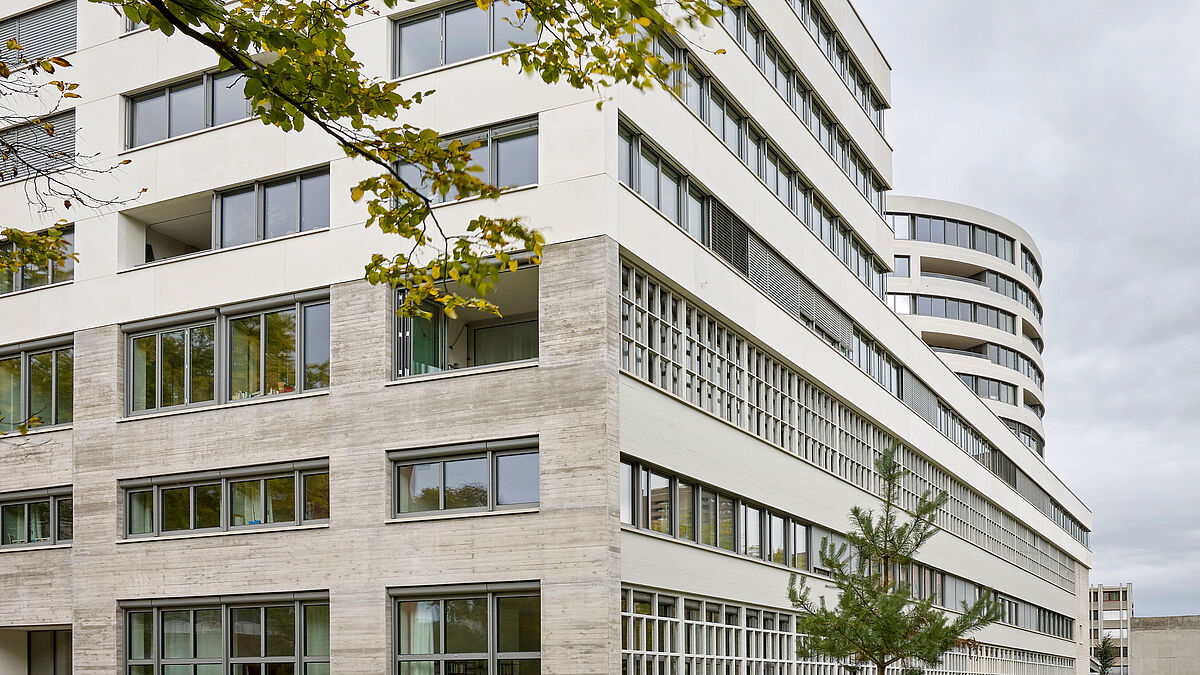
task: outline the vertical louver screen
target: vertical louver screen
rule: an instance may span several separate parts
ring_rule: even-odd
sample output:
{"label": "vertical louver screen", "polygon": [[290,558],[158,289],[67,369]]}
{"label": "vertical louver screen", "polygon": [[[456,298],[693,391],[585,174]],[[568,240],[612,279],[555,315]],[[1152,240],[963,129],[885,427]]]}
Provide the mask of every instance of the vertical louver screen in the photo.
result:
{"label": "vertical louver screen", "polygon": [[713,200],[711,211],[711,247],[714,252],[732,265],[743,274],[748,274],[748,238],[749,232],[747,226],[728,209],[719,202]]}
{"label": "vertical louver screen", "polygon": [[76,50],[76,0],[64,0],[0,22],[0,60],[10,66],[20,62],[18,54],[6,48],[8,40],[15,39],[22,48],[21,57],[27,61],[64,54]]}
{"label": "vertical louver screen", "polygon": [[[75,115],[73,110],[45,118],[41,123],[29,124],[0,131],[0,180],[11,180],[15,178],[23,178],[57,169],[72,163],[75,155]],[[53,127],[53,135],[45,128],[48,123]]]}
{"label": "vertical louver screen", "polygon": [[925,384],[913,375],[906,367],[903,371],[902,397],[904,403],[932,425],[937,426],[938,412],[937,399]]}

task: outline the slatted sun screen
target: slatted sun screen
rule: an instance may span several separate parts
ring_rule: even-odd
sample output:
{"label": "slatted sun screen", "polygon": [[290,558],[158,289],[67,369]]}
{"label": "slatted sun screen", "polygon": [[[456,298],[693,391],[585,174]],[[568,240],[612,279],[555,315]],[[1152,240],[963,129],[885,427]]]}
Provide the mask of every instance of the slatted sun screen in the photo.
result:
{"label": "slatted sun screen", "polygon": [[[42,122],[18,126],[0,131],[0,181],[12,180],[54,170],[72,163],[75,156],[75,112],[71,110],[44,118]],[[53,135],[46,130],[47,123],[53,127]]]}
{"label": "slatted sun screen", "polygon": [[[0,21],[0,61],[10,66],[19,65],[22,60],[26,61],[62,55],[76,50],[76,0],[64,0]],[[8,40],[16,40],[23,50],[19,54],[7,48]]]}

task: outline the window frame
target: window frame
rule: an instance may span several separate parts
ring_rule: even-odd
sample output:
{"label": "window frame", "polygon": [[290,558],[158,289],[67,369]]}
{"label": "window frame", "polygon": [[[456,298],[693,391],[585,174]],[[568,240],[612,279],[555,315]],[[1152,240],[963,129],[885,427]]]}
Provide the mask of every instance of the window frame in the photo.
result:
{"label": "window frame", "polygon": [[[10,290],[4,291],[0,289],[0,296],[46,288],[60,284],[65,284],[74,280],[74,260],[69,258],[62,266],[54,265],[49,262],[39,269],[45,272],[47,279],[45,283],[26,286],[26,271],[30,266],[23,266],[19,269],[6,273],[9,277]],[[68,243],[67,254],[75,254],[75,229],[73,224],[56,227],[62,233],[61,238]],[[0,250],[15,250],[15,244],[7,240],[0,240]]]}
{"label": "window frame", "polygon": [[[496,16],[494,6],[490,5],[484,10],[487,14],[487,47],[484,53],[474,57],[448,62],[446,54],[447,34],[447,15],[478,6],[473,2],[457,2],[426,11],[421,11],[391,19],[391,71],[393,80],[414,77],[459,64],[463,64],[494,56],[513,49],[507,42],[503,47],[496,47],[496,22],[500,18]],[[439,25],[438,65],[432,67],[407,73],[402,73],[402,40],[401,33],[404,26],[422,22],[436,17]],[[533,21],[536,27],[536,22],[532,16],[527,15],[523,22]]]}
{"label": "window frame", "polygon": [[[212,197],[211,250],[229,249],[296,235],[306,232],[312,232],[331,229],[332,194],[328,195],[327,205],[330,209],[325,226],[306,230],[302,229],[303,217],[303,180],[331,175],[328,163],[319,166],[270,178],[261,179],[248,183],[243,183],[214,191]],[[223,242],[222,213],[223,196],[252,191],[255,196],[255,238],[251,241],[225,246]],[[279,186],[290,182],[296,185],[295,203],[297,220],[295,232],[270,237],[266,236],[266,204],[265,193],[267,188]]]}
{"label": "window frame", "polygon": [[[220,395],[217,386],[220,377],[219,370],[218,339],[217,318],[207,320],[183,323],[140,332],[126,334],[126,414],[130,416],[216,405]],[[184,366],[185,370],[184,383],[184,403],[170,406],[162,406],[162,334],[183,331],[185,335]],[[213,400],[195,402],[191,401],[192,389],[192,355],[190,347],[192,330],[211,326],[213,330],[213,358],[214,362],[213,385]],[[153,336],[155,339],[155,406],[133,411],[133,400],[131,393],[134,388],[134,373],[131,356],[134,352],[135,341]]]}
{"label": "window frame", "polygon": [[[159,601],[121,601],[123,638],[121,649],[123,666],[122,673],[129,674],[135,668],[148,666],[155,675],[163,673],[167,665],[219,665],[224,673],[230,672],[230,666],[238,664],[295,663],[297,675],[305,673],[307,664],[325,664],[330,662],[330,656],[306,656],[307,646],[306,613],[310,607],[330,607],[328,592],[310,592],[244,596],[219,596],[186,599],[182,601],[171,599]],[[265,614],[265,609],[290,606],[294,613],[293,655],[289,657],[262,656],[267,637]],[[260,641],[258,657],[233,657],[233,610],[259,608]],[[186,658],[168,658],[164,656],[163,612],[190,612],[189,639],[193,656]],[[217,657],[195,657],[195,612],[218,609],[221,617],[220,635],[221,655]],[[132,658],[133,617],[138,614],[150,614],[151,634],[148,658]]]}
{"label": "window frame", "polygon": [[[500,660],[538,660],[539,666],[542,658],[542,633],[541,628],[542,600],[539,582],[508,582],[436,587],[389,588],[390,606],[392,617],[393,661],[392,672],[399,675],[402,662],[433,662],[437,664],[437,672],[444,673],[446,662],[487,660],[487,673],[497,673]],[[446,620],[445,604],[447,600],[487,598],[487,652],[447,652],[445,637],[449,624]],[[539,649],[535,652],[500,652],[500,624],[499,607],[500,601],[507,598],[537,598],[539,606]],[[439,627],[438,652],[430,654],[401,654],[403,638],[401,619],[401,604],[407,602],[437,602],[439,609]]]}
{"label": "window frame", "polygon": [[[123,95],[126,120],[124,146],[124,150],[132,150],[199,133],[205,130],[237,123],[253,117],[253,108],[249,99],[246,99],[246,116],[218,124],[214,124],[213,108],[214,96],[214,81],[234,71],[211,70],[136,93]],[[203,90],[203,101],[202,126],[198,129],[174,135],[170,131],[171,108],[171,98],[170,93],[172,89],[184,89],[195,85],[201,83]],[[165,123],[166,135],[162,138],[139,144],[135,144],[137,122],[135,110],[135,106],[138,102],[152,99],[159,96],[165,97]]]}
{"label": "window frame", "polygon": [[[65,338],[54,338],[44,341],[11,347],[0,352],[0,362],[19,358],[19,369],[20,391],[19,411],[20,419],[10,422],[0,419],[0,431],[11,425],[11,430],[15,430],[19,425],[27,423],[31,416],[32,397],[31,366],[30,360],[34,357],[49,353],[52,354],[51,381],[51,413],[49,422],[42,422],[39,418],[39,424],[28,428],[33,429],[50,429],[67,428],[73,425],[74,340],[72,335]],[[59,352],[71,352],[72,386],[71,397],[72,401],[71,420],[59,421]]]}
{"label": "window frame", "polygon": [[[208,533],[242,532],[263,529],[296,528],[312,525],[328,524],[330,518],[305,518],[305,482],[307,477],[317,475],[330,475],[329,460],[325,458],[286,463],[279,465],[264,465],[185,473],[124,480],[118,482],[123,492],[124,515],[123,522],[123,540],[138,540]],[[258,480],[260,484],[260,503],[265,509],[266,499],[265,481],[280,478],[293,478],[293,520],[233,525],[231,484]],[[196,487],[220,485],[220,525],[215,527],[166,530],[164,526],[166,515],[162,493],[167,490],[189,488],[189,524],[194,525],[196,521]],[[151,493],[151,532],[132,533],[133,505],[135,495]]]}
{"label": "window frame", "polygon": [[[232,403],[253,400],[258,400],[288,396],[326,390],[329,386],[308,388],[305,384],[304,352],[305,340],[306,307],[330,303],[329,299],[317,299],[307,301],[301,300],[262,309],[228,314],[223,314],[225,345],[222,351],[226,358],[221,371],[224,376],[224,402]],[[267,328],[266,315],[287,311],[292,310],[296,315],[295,329],[294,362],[293,375],[295,379],[292,391],[268,393],[266,378],[267,361],[266,356]],[[233,342],[232,335],[232,321],[259,316],[259,339],[258,366],[259,394],[240,398],[233,398],[232,357]]]}
{"label": "window frame", "polygon": [[[391,519],[398,520],[460,514],[482,514],[540,509],[541,501],[541,456],[538,437],[526,437],[446,446],[389,451],[391,486]],[[487,502],[484,506],[446,508],[445,462],[481,458],[486,460],[486,478]],[[499,458],[531,454],[537,456],[538,480],[538,501],[512,504],[499,504]],[[438,475],[439,481],[438,508],[420,511],[401,511],[400,474],[403,467],[439,463]]]}
{"label": "window frame", "polygon": [[[3,510],[16,506],[23,507],[23,542],[4,543],[0,538],[0,551],[18,550],[53,547],[73,544],[73,492],[70,486],[59,487],[4,494],[0,494],[0,528],[3,524]],[[30,505],[47,503],[50,517],[49,526],[50,538],[40,541],[31,541],[30,532],[31,521],[30,516]],[[72,503],[72,537],[68,538],[61,537],[61,507],[63,503]]]}

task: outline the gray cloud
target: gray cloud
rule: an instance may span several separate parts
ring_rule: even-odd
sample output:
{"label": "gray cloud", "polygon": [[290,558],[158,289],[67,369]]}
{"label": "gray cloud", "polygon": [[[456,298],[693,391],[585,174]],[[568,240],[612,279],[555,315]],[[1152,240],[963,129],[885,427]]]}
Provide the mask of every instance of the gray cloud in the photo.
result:
{"label": "gray cloud", "polygon": [[984,3],[954,0],[854,0],[857,7],[893,67],[893,107],[887,118],[887,135],[894,148],[895,191],[969,203],[1004,215],[1031,231],[1045,258],[1047,413],[1047,462],[1094,511],[1094,583],[1134,582],[1136,615],[1200,614],[1200,589],[1192,582],[1200,571],[1200,454],[1194,449],[1200,439],[1200,236],[1196,199],[1200,188],[1200,3],[1057,0]]}

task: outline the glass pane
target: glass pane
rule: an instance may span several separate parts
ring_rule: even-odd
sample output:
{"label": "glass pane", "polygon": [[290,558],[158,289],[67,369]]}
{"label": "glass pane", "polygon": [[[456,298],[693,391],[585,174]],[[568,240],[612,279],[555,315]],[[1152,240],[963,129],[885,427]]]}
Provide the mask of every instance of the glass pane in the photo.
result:
{"label": "glass pane", "polygon": [[771,514],[768,521],[769,535],[769,540],[768,559],[779,564],[786,564],[785,535],[785,522],[783,518],[777,515]]}
{"label": "glass pane", "polygon": [[660,198],[659,209],[674,223],[680,223],[679,210],[679,174],[664,166],[660,176]]}
{"label": "glass pane", "polygon": [[57,503],[58,532],[57,539],[60,541],[68,541],[73,539],[73,503],[72,499],[59,499]]}
{"label": "glass pane", "polygon": [[329,387],[330,349],[329,337],[330,327],[330,305],[326,303],[304,306],[304,331],[303,340],[304,362],[304,389],[309,390]]}
{"label": "glass pane", "polygon": [[231,664],[230,666],[232,675],[262,675],[262,668],[261,664]]}
{"label": "glass pane", "polygon": [[538,320],[533,320],[474,329],[473,333],[474,353],[474,365],[486,365],[538,358]]}
{"label": "glass pane", "polygon": [[733,500],[722,495],[718,497],[717,506],[719,526],[718,527],[718,546],[723,549],[734,550],[734,529],[735,513]]}
{"label": "glass pane", "polygon": [[496,500],[500,505],[535,503],[539,502],[539,469],[538,452],[507,455],[501,455],[496,458],[497,485]]}
{"label": "glass pane", "polygon": [[500,652],[540,652],[540,598],[536,596],[530,597],[497,597],[497,614]]}
{"label": "glass pane", "polygon": [[528,13],[523,20],[517,17],[516,11],[521,5],[515,2],[496,2],[491,5],[493,16],[493,26],[494,36],[493,51],[504,51],[511,47],[510,43],[525,44],[532,42],[538,38],[537,23]]}
{"label": "glass pane", "polygon": [[180,665],[163,665],[163,675],[192,675],[192,665]]}
{"label": "glass pane", "polygon": [[73,421],[73,349],[63,349],[56,352],[56,366],[57,382],[55,387],[56,409],[56,415],[55,424],[65,424]]}
{"label": "glass pane", "polygon": [[264,187],[264,238],[271,238],[299,232],[299,187],[295,178]]}
{"label": "glass pane", "polygon": [[256,212],[256,193],[253,187],[241,190],[222,194],[220,200],[220,222],[221,228],[220,239],[222,247],[230,247],[255,241],[257,237]]}
{"label": "glass pane", "polygon": [[248,105],[244,92],[244,79],[237,71],[232,71],[212,78],[212,122],[214,126],[249,117]]}
{"label": "glass pane", "polygon": [[221,611],[217,609],[208,609],[204,610],[196,610],[194,618],[194,646],[196,658],[219,658],[222,652],[221,635]]}
{"label": "glass pane", "polygon": [[224,675],[223,666],[220,664],[199,664],[195,666],[195,675]]}
{"label": "glass pane", "polygon": [[163,531],[173,531],[190,529],[190,488],[181,488],[165,489],[161,491],[161,495],[163,507],[162,524]]}
{"label": "glass pane", "polygon": [[399,653],[403,655],[414,654],[441,654],[441,601],[432,601],[405,601],[398,604],[400,635]]}
{"label": "glass pane", "polygon": [[499,672],[505,675],[539,675],[540,671],[540,659],[527,659],[525,660],[502,660],[498,661]]}
{"label": "glass pane", "polygon": [[466,9],[447,13],[445,17],[445,63],[450,64],[480,56],[489,53],[489,27],[488,14],[475,6],[471,6]]}
{"label": "glass pane", "polygon": [[191,610],[181,611],[163,611],[160,616],[162,634],[163,658],[191,658],[192,641],[191,634]]}
{"label": "glass pane", "polygon": [[432,313],[430,320],[417,317],[410,319],[412,334],[411,374],[415,375],[429,373],[439,372],[443,369],[444,347],[442,335],[445,323],[442,311],[437,307],[422,305],[423,309]]}
{"label": "glass pane", "polygon": [[0,511],[0,531],[3,535],[0,539],[0,544],[18,544],[26,542],[25,504],[4,505]]}
{"label": "glass pane", "polygon": [[128,642],[128,658],[133,659],[147,659],[152,657],[153,637],[153,614],[149,612],[130,612],[128,616],[129,625]]}
{"label": "glass pane", "polygon": [[294,663],[268,663],[266,666],[266,671],[267,675],[294,675],[295,669]]}
{"label": "glass pane", "polygon": [[280,477],[266,480],[266,514],[265,523],[295,522],[295,506],[294,477]]}
{"label": "glass pane", "polygon": [[329,605],[306,605],[303,609],[305,618],[304,637],[305,644],[304,655],[309,656],[329,656]]}
{"label": "glass pane", "polygon": [[260,316],[256,315],[230,321],[230,400],[237,400],[261,395],[260,376],[259,372],[261,351]]}
{"label": "glass pane", "polygon": [[265,608],[266,620],[266,656],[292,656],[296,654],[295,636],[296,638],[295,607],[290,606],[270,607]]}
{"label": "glass pane", "polygon": [[440,506],[440,463],[430,463],[426,464],[407,465],[399,467],[397,477],[399,492],[398,511],[402,513],[438,510]]}
{"label": "glass pane", "polygon": [[301,196],[300,231],[306,231],[330,227],[330,186],[328,172],[314,175],[301,178]]}
{"label": "glass pane", "polygon": [[716,494],[706,490],[701,494],[701,543],[709,545],[716,545],[717,541],[716,537],[717,531],[717,513]]}
{"label": "glass pane", "polygon": [[72,632],[69,630],[59,630],[54,632],[55,636],[55,643],[54,648],[55,654],[54,675],[69,675],[73,672],[72,655]]}
{"label": "glass pane", "polygon": [[260,524],[263,518],[262,513],[261,485],[259,480],[251,480],[231,483],[231,519],[230,524],[236,526],[241,525]]}
{"label": "glass pane", "polygon": [[488,603],[486,598],[466,598],[445,600],[445,653],[486,653],[488,649],[487,607]]}
{"label": "glass pane", "polygon": [[746,555],[762,558],[761,535],[762,527],[760,510],[748,506],[744,508],[744,518],[743,523],[744,527],[743,538],[744,543],[743,551]]}
{"label": "glass pane", "polygon": [[260,655],[261,649],[261,623],[260,608],[255,607],[247,608],[234,608],[230,610],[231,635],[230,656],[235,657],[256,657]]}
{"label": "glass pane", "polygon": [[633,500],[632,489],[633,483],[633,469],[631,465],[622,462],[620,466],[620,522],[627,524],[634,524],[633,517]]}
{"label": "glass pane", "polygon": [[191,366],[190,373],[190,402],[194,403],[214,400],[214,377],[215,373],[214,356],[214,326],[209,325],[192,328],[189,333]]}
{"label": "glass pane", "polygon": [[186,373],[185,362],[185,330],[165,332],[161,334],[161,403],[162,407],[181,405],[186,402],[185,393]]}
{"label": "glass pane", "polygon": [[195,511],[195,520],[194,527],[199,528],[211,528],[220,527],[221,521],[221,488],[220,484],[198,486],[194,487]]}
{"label": "glass pane", "polygon": [[189,85],[172,87],[169,93],[170,100],[169,109],[169,136],[176,136],[196,131],[204,127],[204,87],[202,81]]}
{"label": "glass pane", "polygon": [[13,431],[23,422],[23,416],[21,412],[21,359],[17,357],[0,360],[0,431]]}
{"label": "glass pane", "polygon": [[142,491],[129,494],[129,534],[147,534],[153,532],[153,518],[152,514],[153,496],[153,491]]}
{"label": "glass pane", "polygon": [[498,173],[495,184],[501,187],[532,185],[538,182],[538,155],[537,132],[522,135],[499,138],[496,143]]}
{"label": "glass pane", "polygon": [[694,505],[694,487],[690,484],[678,481],[678,502],[677,509],[679,522],[678,527],[678,537],[692,541],[696,541]]}
{"label": "glass pane", "polygon": [[649,529],[666,534],[672,534],[671,515],[671,493],[670,482],[668,478],[654,473],[649,473]]}
{"label": "glass pane", "polygon": [[399,75],[406,75],[438,67],[441,63],[441,16],[434,16],[427,19],[401,26],[400,31],[400,54]]}
{"label": "glass pane", "polygon": [[330,663],[307,663],[305,666],[305,675],[330,675]]}
{"label": "glass pane", "polygon": [[167,138],[167,102],[165,93],[159,93],[149,97],[135,99],[131,107],[132,121],[132,137],[130,141],[130,146],[135,147]]}
{"label": "glass pane", "polygon": [[643,149],[640,157],[638,178],[639,192],[653,206],[658,206],[658,158],[650,149]]}
{"label": "glass pane", "polygon": [[131,406],[134,411],[153,409],[157,407],[156,390],[156,337],[152,335],[133,339],[131,398]]}
{"label": "glass pane", "polygon": [[32,502],[28,506],[28,541],[35,543],[46,543],[52,541],[51,514],[49,501]]}
{"label": "glass pane", "polygon": [[326,472],[318,474],[311,474],[304,476],[304,520],[311,520],[328,519],[330,511],[329,502],[329,476]]}
{"label": "glass pane", "polygon": [[464,459],[444,462],[445,498],[445,508],[449,509],[482,507],[487,506],[487,458]]}
{"label": "glass pane", "polygon": [[288,393],[295,391],[296,363],[296,310],[287,310],[265,314],[266,340],[264,360],[265,364],[265,383],[268,394]]}
{"label": "glass pane", "polygon": [[29,408],[28,415],[31,419],[36,417],[38,425],[54,424],[53,403],[53,367],[54,356],[52,351],[29,355]]}
{"label": "glass pane", "polygon": [[[399,675],[439,675],[440,671],[438,662],[430,661],[403,661],[399,663]],[[458,667],[460,663],[467,663],[465,662],[455,662],[455,666]]]}

